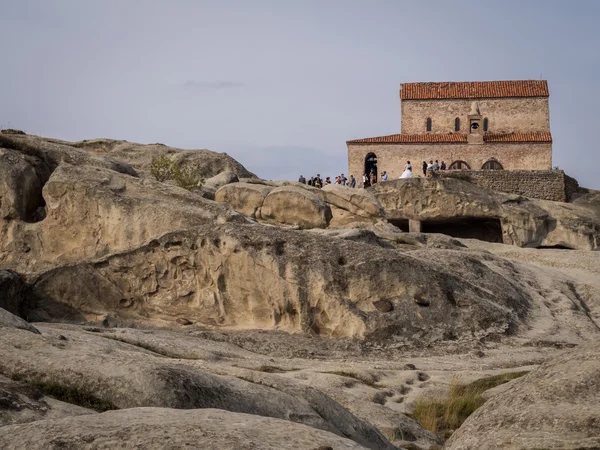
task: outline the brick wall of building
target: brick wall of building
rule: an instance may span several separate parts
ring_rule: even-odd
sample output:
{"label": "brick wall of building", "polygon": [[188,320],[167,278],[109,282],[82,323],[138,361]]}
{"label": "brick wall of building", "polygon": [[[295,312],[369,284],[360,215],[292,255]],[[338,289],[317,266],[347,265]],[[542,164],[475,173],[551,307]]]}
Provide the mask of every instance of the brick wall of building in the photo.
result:
{"label": "brick wall of building", "polygon": [[[489,126],[488,131],[492,133],[501,133],[541,131],[550,131],[548,97],[528,97],[524,98],[509,98],[477,99],[482,116],[488,118]],[[426,133],[426,120],[429,116],[432,120],[432,133],[447,133],[455,131],[455,118],[459,116],[461,123],[461,133],[468,132],[468,117],[473,99],[446,99],[442,100],[402,100],[401,105],[401,134],[419,134]]]}
{"label": "brick wall of building", "polygon": [[456,177],[480,186],[497,191],[518,194],[527,197],[564,202],[569,200],[573,192],[572,182],[578,183],[573,178],[566,176],[562,170],[533,171],[478,170],[480,171],[448,171],[444,172],[440,171],[440,176],[447,177]]}
{"label": "brick wall of building", "polygon": [[458,144],[348,144],[348,154],[349,174],[354,174],[359,180],[364,171],[364,164],[366,156],[371,153],[376,154],[379,174],[386,170],[391,178],[398,178],[403,171],[407,160],[411,160],[413,171],[416,176],[422,175],[421,168],[422,161],[436,160],[445,161],[448,167],[454,161],[460,160],[466,162],[472,170],[479,170],[484,163],[493,158],[497,160],[507,170],[549,170],[552,166],[552,143],[487,143],[480,145],[462,143]]}

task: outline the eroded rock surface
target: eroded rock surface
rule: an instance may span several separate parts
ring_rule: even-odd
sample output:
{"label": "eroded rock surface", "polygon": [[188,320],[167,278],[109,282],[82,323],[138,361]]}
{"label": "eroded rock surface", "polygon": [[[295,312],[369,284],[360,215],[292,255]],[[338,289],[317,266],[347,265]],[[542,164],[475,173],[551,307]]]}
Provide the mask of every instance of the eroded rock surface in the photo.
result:
{"label": "eroded rock surface", "polygon": [[312,450],[329,448],[355,450],[370,448],[331,433],[283,420],[211,409],[185,411],[162,408],[136,408],[128,410],[112,411],[89,417],[84,416],[58,420],[46,420],[26,425],[16,425],[0,428],[0,447],[7,450],[24,448],[45,450],[58,444],[63,448],[94,449],[162,449],[166,448],[173,449],[202,448],[218,450],[227,449],[252,450],[256,449],[275,450],[286,448],[301,450]]}
{"label": "eroded rock surface", "polygon": [[503,448],[519,450],[540,449],[600,449],[600,344],[596,343],[568,351],[562,355],[543,364],[537,369],[521,379],[514,381],[501,393],[493,397],[471,416],[451,438],[447,444],[449,450],[481,449],[482,450]]}

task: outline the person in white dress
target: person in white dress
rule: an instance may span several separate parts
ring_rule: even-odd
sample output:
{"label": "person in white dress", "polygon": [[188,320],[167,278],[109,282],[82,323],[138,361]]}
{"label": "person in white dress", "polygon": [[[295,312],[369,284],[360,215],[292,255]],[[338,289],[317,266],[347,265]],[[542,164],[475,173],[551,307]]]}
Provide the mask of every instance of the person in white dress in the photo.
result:
{"label": "person in white dress", "polygon": [[410,161],[407,161],[407,163],[404,168],[404,171],[399,178],[402,179],[407,178],[411,178],[413,177],[412,168]]}

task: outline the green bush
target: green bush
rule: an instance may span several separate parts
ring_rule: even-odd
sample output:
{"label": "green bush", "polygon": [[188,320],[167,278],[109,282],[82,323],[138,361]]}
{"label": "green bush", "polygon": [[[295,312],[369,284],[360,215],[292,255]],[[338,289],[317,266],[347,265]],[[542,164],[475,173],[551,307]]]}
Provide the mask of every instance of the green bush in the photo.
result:
{"label": "green bush", "polygon": [[164,182],[169,180],[173,180],[179,186],[185,189],[190,190],[201,188],[204,182],[204,181],[198,174],[198,168],[193,166],[190,164],[184,164],[180,167],[177,163],[164,155],[152,157],[150,169],[152,174],[157,181]]}
{"label": "green bush", "polygon": [[174,174],[173,171],[174,167],[176,166],[172,160],[165,155],[157,156],[152,158],[150,169],[152,174],[157,181],[163,182],[172,179]]}

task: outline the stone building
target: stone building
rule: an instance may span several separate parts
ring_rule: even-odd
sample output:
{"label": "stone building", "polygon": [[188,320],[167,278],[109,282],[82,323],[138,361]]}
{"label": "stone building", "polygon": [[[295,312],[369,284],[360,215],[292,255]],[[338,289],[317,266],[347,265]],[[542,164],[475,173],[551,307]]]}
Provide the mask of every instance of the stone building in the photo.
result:
{"label": "stone building", "polygon": [[373,169],[380,172],[384,170],[392,177],[399,177],[408,159],[412,163],[414,176],[422,175],[421,168],[422,162],[433,160],[444,161],[449,169],[483,170],[488,169],[527,170],[549,170],[552,166],[552,140],[549,123],[548,86],[546,80],[521,80],[514,81],[458,82],[427,82],[402,84],[400,89],[401,111],[401,133],[347,141],[349,166],[349,173],[358,176]]}

